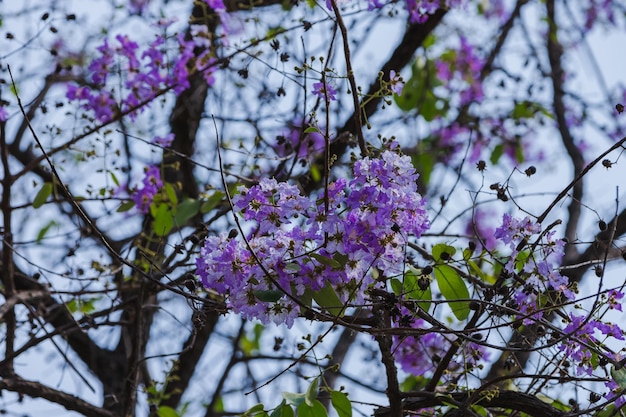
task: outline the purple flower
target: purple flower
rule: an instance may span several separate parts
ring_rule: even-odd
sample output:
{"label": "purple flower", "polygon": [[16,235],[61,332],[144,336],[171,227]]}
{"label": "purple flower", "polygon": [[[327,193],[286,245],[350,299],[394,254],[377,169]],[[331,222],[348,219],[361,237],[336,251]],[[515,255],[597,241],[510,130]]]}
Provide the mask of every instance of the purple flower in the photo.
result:
{"label": "purple flower", "polygon": [[142,189],[136,189],[132,196],[132,198],[138,210],[142,213],[146,214],[149,210],[149,208],[153,201],[155,196],[163,186],[163,183],[161,179],[159,167],[151,166],[146,169],[142,184]]}
{"label": "purple flower", "polygon": [[398,95],[401,95],[404,86],[404,82],[402,78],[395,70],[391,70],[390,73],[390,87],[392,91],[393,92]]}
{"label": "purple flower", "polygon": [[8,118],[9,115],[7,110],[5,106],[0,106],[0,122],[5,122]]}
{"label": "purple flower", "polygon": [[163,147],[170,147],[171,144],[175,138],[175,137],[174,133],[170,133],[163,137],[155,137],[152,142],[153,143],[159,145]]}
{"label": "purple flower", "polygon": [[329,101],[335,101],[336,99],[337,90],[327,83],[319,82],[313,84],[313,89],[312,93],[322,99]]}
{"label": "purple flower", "polygon": [[256,257],[243,242],[223,236],[207,239],[197,262],[197,273],[206,287],[225,294],[229,308],[249,318],[256,318],[264,322],[285,322],[289,326],[299,314],[299,306],[280,293],[287,291],[298,298],[308,291],[318,291],[331,284],[342,302],[364,302],[366,288],[373,283],[372,271],[374,267],[387,277],[397,276],[404,269],[406,239],[411,236],[419,237],[429,226],[424,201],[417,191],[416,183],[417,175],[409,157],[399,155],[391,151],[384,151],[379,158],[366,158],[354,164],[353,180],[340,179],[328,186],[328,208],[321,197],[317,199],[303,196],[295,185],[266,178],[253,187],[240,187],[233,199],[234,208],[245,220],[255,223],[247,239]]}

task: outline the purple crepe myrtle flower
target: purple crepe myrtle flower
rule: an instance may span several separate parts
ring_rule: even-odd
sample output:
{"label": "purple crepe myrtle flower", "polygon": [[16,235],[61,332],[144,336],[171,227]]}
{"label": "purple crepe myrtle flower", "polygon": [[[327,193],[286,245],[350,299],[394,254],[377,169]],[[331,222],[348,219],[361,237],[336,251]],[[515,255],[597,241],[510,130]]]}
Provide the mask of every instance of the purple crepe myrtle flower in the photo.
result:
{"label": "purple crepe myrtle flower", "polygon": [[175,134],[174,133],[170,133],[162,137],[158,136],[153,139],[152,143],[159,145],[166,148],[170,147],[172,143],[175,138]]}
{"label": "purple crepe myrtle flower", "polygon": [[614,324],[605,322],[583,315],[577,315],[570,313],[569,317],[570,321],[563,330],[563,333],[572,336],[567,338],[564,342],[559,345],[559,349],[569,358],[573,359],[576,363],[576,371],[577,375],[585,374],[591,377],[594,367],[592,360],[592,352],[586,345],[597,346],[602,343],[596,337],[597,331],[606,337],[610,336],[619,340],[624,340],[624,336],[620,327]]}
{"label": "purple crepe myrtle flower", "polygon": [[156,195],[163,186],[163,181],[162,183],[159,166],[150,166],[145,171],[144,177],[142,181],[142,189],[136,189],[132,195],[132,198],[135,203],[135,205],[140,212],[144,214],[148,213],[150,205],[151,205]]}
{"label": "purple crepe myrtle flower", "polygon": [[4,122],[7,121],[9,115],[7,110],[5,106],[1,105],[0,106],[0,122]]}
{"label": "purple crepe myrtle flower", "polygon": [[401,95],[404,86],[404,82],[400,74],[395,71],[396,70],[391,70],[390,73],[390,88],[392,92],[398,95]]}
{"label": "purple crepe myrtle flower", "polygon": [[326,82],[326,83],[322,82],[318,82],[313,84],[313,89],[312,93],[320,98],[324,100],[331,101],[335,101],[336,99],[337,90],[332,86]]}
{"label": "purple crepe myrtle flower", "polygon": [[[417,336],[394,336],[392,348],[396,360],[404,371],[416,376],[431,376],[437,366],[437,358],[444,357],[454,341],[454,336],[449,336],[433,331],[429,331]],[[488,359],[489,355],[485,348],[473,342],[464,342],[449,364],[446,375],[451,378],[455,374],[469,370],[476,366],[482,361]],[[401,307],[399,316],[394,322],[394,326],[428,330],[430,326],[422,319],[417,318],[405,307]]]}
{"label": "purple crepe myrtle flower", "polygon": [[[328,209],[322,197],[312,198],[303,196],[295,185],[266,178],[253,187],[241,187],[232,202],[236,213],[256,225],[247,238],[254,255],[243,241],[223,235],[207,239],[196,262],[197,274],[205,286],[225,295],[228,307],[245,317],[258,319],[265,323],[286,321],[288,327],[300,313],[299,305],[283,292],[299,298],[307,291],[318,291],[329,285],[335,290],[342,302],[364,302],[366,288],[373,283],[372,271],[375,267],[384,276],[395,276],[404,269],[406,239],[411,236],[419,237],[429,226],[424,199],[417,193],[416,184],[417,175],[409,157],[398,155],[391,151],[384,151],[379,158],[366,158],[355,163],[352,180],[339,179],[328,186]],[[329,258],[334,262],[322,262]]]}

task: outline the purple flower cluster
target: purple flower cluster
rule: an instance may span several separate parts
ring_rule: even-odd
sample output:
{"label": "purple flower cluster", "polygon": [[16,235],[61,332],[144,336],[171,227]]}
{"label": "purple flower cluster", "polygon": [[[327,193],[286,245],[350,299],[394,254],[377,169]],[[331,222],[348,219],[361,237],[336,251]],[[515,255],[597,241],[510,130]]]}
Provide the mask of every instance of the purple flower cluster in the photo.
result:
{"label": "purple flower cluster", "polygon": [[247,317],[291,326],[300,312],[300,300],[330,286],[344,303],[353,300],[359,302],[364,300],[365,289],[373,282],[372,271],[377,268],[386,277],[394,276],[404,270],[405,246],[409,237],[419,237],[429,226],[424,202],[416,187],[417,174],[408,157],[385,150],[379,159],[366,158],[355,163],[353,180],[339,179],[328,186],[328,208],[323,198],[313,199],[303,196],[295,185],[264,178],[257,186],[240,188],[233,201],[235,212],[256,225],[247,238],[250,248],[242,241],[225,235],[208,237],[196,261],[197,273],[205,287],[224,295],[228,306],[235,312]]}
{"label": "purple flower cluster", "polygon": [[151,166],[146,169],[142,184],[142,188],[134,191],[132,195],[132,198],[135,203],[135,205],[140,212],[146,214],[149,210],[149,208],[153,201],[155,196],[163,186],[163,181],[162,183],[159,166]]}
{"label": "purple flower cluster", "polygon": [[[419,336],[394,336],[392,351],[402,370],[416,376],[431,376],[437,366],[440,359],[444,357],[454,341],[454,337],[450,338],[434,330]],[[448,366],[446,375],[449,377],[456,373],[471,370],[482,360],[488,359],[488,353],[484,347],[472,342],[464,342]],[[410,317],[410,327],[417,329],[428,329],[428,325],[421,319],[414,319],[408,309],[402,307],[403,321]]]}
{"label": "purple flower cluster", "polygon": [[440,80],[442,80],[449,89],[453,83],[460,80],[464,82],[466,88],[461,91],[461,105],[465,105],[482,100],[484,96],[481,75],[481,71],[484,65],[484,61],[465,37],[460,38],[461,45],[454,55],[445,56],[436,62],[437,74]]}
{"label": "purple flower cluster", "polygon": [[[494,233],[494,237],[509,247],[511,252],[504,266],[504,272],[511,277],[518,277],[513,282],[513,299],[519,318],[522,318],[525,325],[530,324],[543,317],[542,302],[539,296],[547,291],[555,291],[565,300],[573,300],[576,296],[569,286],[568,279],[560,274],[558,269],[564,252],[565,241],[559,239],[555,239],[553,231],[541,235],[541,225],[533,221],[528,216],[523,219],[517,219],[508,214],[504,214],[502,226],[498,227]],[[529,243],[520,252],[517,248],[522,241]],[[535,247],[534,253],[528,250],[530,243]],[[535,241],[541,237],[540,241],[535,245]]]}
{"label": "purple flower cluster", "polygon": [[406,0],[407,7],[410,17],[410,23],[423,23],[427,21],[429,16],[435,13],[440,8],[449,8],[461,6],[466,0]]}
{"label": "purple flower cluster", "polygon": [[[118,113],[130,111],[131,119],[137,116],[138,111],[143,111],[155,97],[170,88],[178,95],[188,87],[190,70],[201,70],[209,81],[213,70],[213,61],[204,60],[201,69],[193,62],[196,39],[186,40],[182,34],[176,37],[178,53],[175,59],[169,59],[165,52],[167,39],[159,35],[143,50],[126,35],[117,35],[115,44],[110,46],[108,38],[97,48],[98,54],[88,66],[90,84],[86,85],[69,84],[66,93],[68,99],[79,102],[84,109],[93,111],[96,119],[103,123],[113,120]],[[122,80],[109,80],[112,74],[118,74]],[[120,91],[119,85],[124,86]]]}
{"label": "purple flower cluster", "polygon": [[305,129],[312,126],[313,121],[306,122],[304,128],[302,125],[302,116],[295,118],[293,122],[285,129],[281,135],[277,136],[274,148],[277,154],[282,158],[290,157],[297,152],[296,157],[300,159],[310,160],[322,154],[325,146],[325,138],[319,131],[315,131],[304,133]]}
{"label": "purple flower cluster", "polygon": [[[592,351],[586,346],[599,347],[602,343],[593,335],[597,331],[606,336],[611,336],[619,340],[624,340],[624,336],[620,327],[615,324],[603,322],[584,315],[577,315],[570,313],[569,317],[571,322],[563,329],[563,333],[569,336],[564,342],[559,345],[559,348],[568,358],[576,363],[576,371],[577,375],[585,374],[591,377],[594,366],[592,362]],[[585,345],[581,344],[582,341]]]}
{"label": "purple flower cluster", "polygon": [[338,91],[331,85],[327,83],[322,82],[318,82],[313,84],[313,89],[312,93],[322,99],[328,101],[334,101],[338,98],[336,96]]}

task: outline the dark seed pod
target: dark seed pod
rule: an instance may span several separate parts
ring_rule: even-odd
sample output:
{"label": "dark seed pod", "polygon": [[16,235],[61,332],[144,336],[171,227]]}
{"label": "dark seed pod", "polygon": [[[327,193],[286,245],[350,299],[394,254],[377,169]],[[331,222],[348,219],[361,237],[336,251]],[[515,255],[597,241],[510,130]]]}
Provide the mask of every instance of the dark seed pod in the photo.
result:
{"label": "dark seed pod", "polygon": [[529,177],[535,174],[536,172],[536,167],[532,166],[531,166],[525,170],[525,174]]}
{"label": "dark seed pod", "polygon": [[624,105],[620,104],[617,104],[615,107],[617,111],[619,114],[623,113],[625,109]]}
{"label": "dark seed pod", "polygon": [[602,165],[606,168],[611,168],[613,164],[609,159],[605,159],[602,161]]}
{"label": "dark seed pod", "polygon": [[605,231],[607,229],[607,225],[605,221],[601,220],[598,222],[598,226],[601,231]]}
{"label": "dark seed pod", "polygon": [[470,310],[477,311],[480,307],[479,303],[476,301],[472,300],[471,302],[470,300],[469,306]]}
{"label": "dark seed pod", "polygon": [[431,274],[433,270],[432,266],[428,265],[423,268],[422,268],[421,272],[423,275],[427,275]]}
{"label": "dark seed pod", "polygon": [[605,357],[600,357],[599,361],[599,365],[601,366],[605,366],[608,365],[608,359]]}
{"label": "dark seed pod", "polygon": [[589,400],[592,404],[597,402],[602,398],[601,395],[595,392],[591,392],[589,396]]}
{"label": "dark seed pod", "polygon": [[469,241],[468,243],[468,247],[471,252],[473,253],[475,251],[476,247],[476,243],[473,241]]}
{"label": "dark seed pod", "polygon": [[445,251],[440,254],[440,259],[445,261],[450,259],[450,254],[449,254]]}
{"label": "dark seed pod", "polygon": [[594,268],[594,272],[597,277],[602,277],[603,273],[603,269],[602,266],[598,265]]}
{"label": "dark seed pod", "polygon": [[481,160],[477,162],[476,166],[478,170],[478,171],[483,172],[486,168],[486,162],[483,160]]}
{"label": "dark seed pod", "polygon": [[420,290],[425,291],[429,288],[430,282],[430,280],[424,276],[423,276],[419,278],[417,283]]}
{"label": "dark seed pod", "polygon": [[234,239],[238,234],[239,233],[237,229],[231,229],[228,236],[229,239]]}

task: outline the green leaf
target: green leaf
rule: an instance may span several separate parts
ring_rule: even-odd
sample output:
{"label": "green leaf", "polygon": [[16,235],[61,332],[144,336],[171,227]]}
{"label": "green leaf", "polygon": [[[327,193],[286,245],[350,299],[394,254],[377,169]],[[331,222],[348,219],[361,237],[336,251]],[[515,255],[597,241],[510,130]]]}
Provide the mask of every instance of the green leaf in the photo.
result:
{"label": "green leaf", "polygon": [[[304,293],[298,297],[301,303],[309,308],[312,307],[313,293],[313,291],[308,288],[306,289],[305,289]],[[295,289],[295,285],[293,285],[292,288],[292,294],[296,293]]]}
{"label": "green leaf", "polygon": [[260,414],[264,412],[264,405],[261,403],[260,403],[253,406],[249,409],[242,415],[247,416],[251,416]]}
{"label": "green leaf", "polygon": [[495,284],[496,280],[493,276],[485,274],[474,261],[470,260],[466,261],[470,267],[471,271],[478,276],[482,280],[491,284]]}
{"label": "green leaf", "polygon": [[391,287],[394,294],[400,296],[403,292],[403,287],[402,282],[398,279],[393,277],[390,281]]}
{"label": "green leaf", "polygon": [[469,299],[469,292],[464,281],[454,269],[447,265],[439,265],[435,267],[435,275],[438,285],[443,297],[450,302],[449,305],[457,319],[464,320],[468,317],[470,312],[469,305],[467,301],[456,302],[452,300]]}
{"label": "green leaf", "polygon": [[432,171],[433,171],[435,163],[435,158],[433,154],[429,152],[419,152],[411,156],[413,166],[415,167],[416,171],[420,173],[420,177],[422,181],[425,185],[428,185]]}
{"label": "green leaf", "polygon": [[283,398],[283,400],[279,406],[275,408],[273,412],[270,415],[270,417],[294,417],[294,412],[291,406],[287,405],[285,400]]}
{"label": "green leaf", "polygon": [[313,298],[317,303],[321,307],[328,311],[331,314],[338,316],[343,314],[344,309],[343,304],[334,289],[331,285],[327,285],[322,289],[313,293]]}
{"label": "green leaf", "polygon": [[287,263],[284,268],[287,271],[294,272],[298,272],[301,270],[301,266],[298,263],[294,262],[289,262],[291,263]]}
{"label": "green leaf", "polygon": [[164,186],[165,191],[169,201],[171,202],[172,206],[174,206],[178,205],[178,199],[177,194],[173,186],[169,183],[165,183]]}
{"label": "green leaf", "polygon": [[[156,235],[161,237],[165,236],[170,232],[174,225],[173,217],[172,213],[167,204],[161,202],[156,208],[153,214],[154,220],[153,229]],[[151,213],[153,211],[151,206]]]}
{"label": "green leaf", "polygon": [[303,133],[318,133],[321,131],[316,127],[311,126],[307,128],[306,128]]}
{"label": "green leaf", "polygon": [[46,201],[51,194],[53,190],[53,184],[50,182],[45,182],[35,197],[33,204],[33,208],[37,209],[41,207]]}
{"label": "green leaf", "polygon": [[174,217],[174,221],[177,226],[183,226],[200,211],[201,204],[198,200],[187,198],[176,208],[176,213]]}
{"label": "green leaf", "polygon": [[221,191],[216,191],[202,204],[201,209],[201,213],[205,214],[207,213],[219,205],[223,199],[225,195],[225,193]]}
{"label": "green leaf", "polygon": [[168,406],[159,406],[158,410],[157,411],[158,417],[180,417],[176,410]]}
{"label": "green leaf", "polygon": [[298,407],[305,402],[305,394],[303,393],[297,393],[283,392],[283,397],[287,402],[289,404],[293,406]]}
{"label": "green leaf", "polygon": [[340,391],[336,391],[332,390],[331,393],[331,402],[333,407],[337,413],[339,417],[352,417],[352,408],[351,403],[348,398],[346,394]]}
{"label": "green leaf", "polygon": [[619,369],[615,369],[612,365],[611,370],[611,375],[615,381],[622,390],[626,390],[626,368],[624,367],[623,367]]}
{"label": "green leaf", "polygon": [[[411,270],[406,272],[404,276],[404,285],[403,292],[407,294],[408,297],[414,300],[419,300],[417,304],[425,311],[429,311],[431,305],[430,301],[432,301],[432,293],[430,285],[424,290],[420,289],[418,282],[421,277]],[[427,279],[429,277],[424,277]]]}
{"label": "green leaf", "polygon": [[129,210],[135,206],[135,202],[133,200],[129,200],[129,201],[124,202],[118,207],[117,212],[125,212]]}
{"label": "green leaf", "polygon": [[284,295],[283,292],[276,290],[257,290],[253,292],[254,296],[260,301],[265,302],[275,302],[279,300]]}
{"label": "green leaf", "polygon": [[314,182],[318,182],[320,181],[322,177],[319,167],[314,163],[313,162],[310,166],[310,170],[311,178]]}
{"label": "green leaf", "polygon": [[492,165],[496,165],[503,154],[503,146],[504,145],[500,144],[496,146],[492,152],[490,159],[490,161]]}
{"label": "green leaf", "polygon": [[36,243],[39,244],[41,243],[45,236],[51,228],[58,225],[57,221],[52,220],[50,221],[49,221],[47,225],[42,228],[39,232],[36,239]]}
{"label": "green leaf", "polygon": [[[432,255],[436,262],[444,261],[444,262],[450,259],[456,252],[456,248],[446,244],[442,243],[434,246],[432,250]],[[442,259],[442,254],[445,253],[449,256],[445,259]]]}
{"label": "green leaf", "polygon": [[314,379],[307,389],[305,397],[305,403],[311,407],[313,407],[318,394],[319,384],[319,378],[314,378]]}
{"label": "green leaf", "polygon": [[326,410],[322,404],[319,400],[315,400],[312,406],[307,405],[309,404],[304,403],[297,407],[297,411],[298,417],[327,417],[328,415]]}
{"label": "green leaf", "polygon": [[109,171],[109,173],[114,183],[118,188],[120,185],[119,181],[115,175],[112,171]]}
{"label": "green leaf", "polygon": [[332,258],[328,257],[315,253],[310,253],[309,256],[313,258],[323,265],[329,266],[335,269],[340,269],[342,266],[342,264],[336,260]]}

